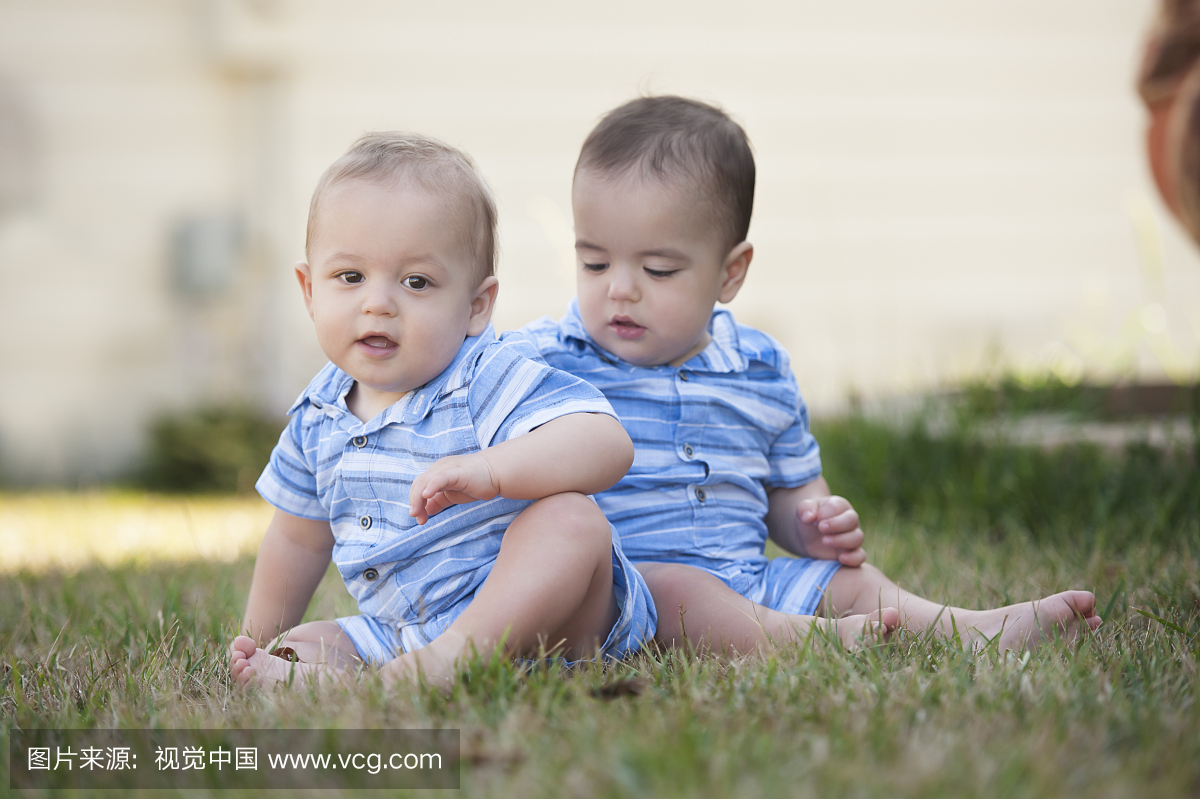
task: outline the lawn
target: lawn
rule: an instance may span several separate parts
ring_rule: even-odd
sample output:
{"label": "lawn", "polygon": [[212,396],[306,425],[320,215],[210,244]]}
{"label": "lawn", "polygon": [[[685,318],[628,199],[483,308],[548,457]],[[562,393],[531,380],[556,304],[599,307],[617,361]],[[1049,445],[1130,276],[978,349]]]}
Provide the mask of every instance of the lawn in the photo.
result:
{"label": "lawn", "polygon": [[[1072,646],[1056,642],[1027,657],[965,652],[950,643],[901,634],[885,645],[847,654],[823,639],[729,662],[674,653],[645,654],[624,663],[569,672],[478,662],[446,697],[430,689],[387,690],[370,677],[350,687],[246,692],[229,686],[223,649],[240,616],[251,573],[256,536],[269,512],[253,498],[138,495],[127,493],[0,495],[0,700],[5,748],[10,730],[43,727],[219,728],[330,727],[461,728],[463,795],[474,796],[1194,796],[1200,793],[1200,474],[1194,445],[1166,451],[1136,446],[1115,454],[1085,445],[1046,451],[972,437],[968,423],[932,438],[921,426],[895,428],[855,418],[818,427],[830,483],[861,508],[871,560],[917,593],[971,607],[992,606],[1078,586],[1095,591],[1106,621],[1099,634]],[[328,574],[309,612],[312,619],[354,611],[335,574]]]}

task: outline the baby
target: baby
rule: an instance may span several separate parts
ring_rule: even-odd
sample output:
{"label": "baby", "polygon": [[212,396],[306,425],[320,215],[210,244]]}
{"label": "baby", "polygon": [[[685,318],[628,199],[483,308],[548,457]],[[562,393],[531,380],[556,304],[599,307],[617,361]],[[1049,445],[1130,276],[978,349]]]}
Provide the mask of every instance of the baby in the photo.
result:
{"label": "baby", "polygon": [[[1100,624],[1091,592],[1067,591],[1036,601],[981,612],[941,605],[906,592],[865,561],[858,517],[848,501],[832,495],[822,475],[819,451],[785,351],[768,335],[737,323],[730,312],[713,307],[733,300],[745,280],[755,250],[746,239],[754,200],[755,164],[744,130],[717,108],[675,96],[636,99],[610,112],[585,140],[574,175],[573,204],[578,262],[577,297],[562,320],[541,319],[524,328],[549,364],[590,381],[608,397],[635,443],[635,462],[626,476],[596,498],[647,581],[660,614],[657,638],[668,645],[682,641],[719,650],[744,651],[806,634],[812,624],[833,624],[843,642],[853,645],[863,633],[885,635],[897,626],[959,636],[976,645],[997,638],[1001,649],[1024,647],[1052,633],[1073,637]],[[763,548],[768,537],[794,556],[767,560]]]}
{"label": "baby", "polygon": [[[629,439],[600,392],[579,379],[547,366],[521,337],[498,340],[489,321],[499,287],[494,272],[496,210],[488,188],[466,155],[433,139],[383,132],[363,137],[322,175],[309,210],[305,261],[295,271],[321,347],[330,361],[289,409],[290,420],[256,488],[277,509],[258,553],[242,629],[231,648],[230,670],[238,682],[334,678],[360,663],[374,664],[387,680],[418,675],[445,685],[468,654],[501,648],[509,656],[620,657],[654,634],[655,614],[646,583],[623,555],[610,525],[589,495],[609,487],[627,470],[634,453]],[[332,557],[361,613],[345,619],[299,623]]]}

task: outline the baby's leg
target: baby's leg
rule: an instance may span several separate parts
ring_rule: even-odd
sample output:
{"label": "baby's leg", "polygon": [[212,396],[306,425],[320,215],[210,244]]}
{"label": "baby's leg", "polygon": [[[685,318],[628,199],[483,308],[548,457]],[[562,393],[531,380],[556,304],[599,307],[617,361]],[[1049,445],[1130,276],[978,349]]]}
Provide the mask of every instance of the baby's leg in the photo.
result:
{"label": "baby's leg", "polygon": [[505,655],[534,655],[542,645],[571,660],[594,656],[617,620],[618,610],[614,593],[611,532],[607,520],[594,502],[581,494],[562,494],[542,499],[525,509],[506,530],[493,570],[465,610],[444,633],[426,647],[398,657],[382,669],[385,678],[413,678],[420,672],[432,683],[451,683],[462,661],[473,650],[486,654],[502,642]]}
{"label": "baby's leg", "polygon": [[1037,600],[989,610],[975,611],[939,604],[917,596],[900,588],[875,567],[865,563],[861,568],[841,568],[834,574],[819,611],[832,610],[833,614],[860,614],[881,606],[896,607],[900,613],[900,624],[909,630],[919,632],[930,630],[949,638],[956,630],[962,640],[981,645],[997,637],[1000,650],[1035,648],[1052,635],[1074,640],[1082,633],[1094,630],[1101,624],[1093,593],[1079,590],[1065,591]]}
{"label": "baby's leg", "polygon": [[759,605],[740,595],[715,576],[687,565],[666,563],[640,563],[636,566],[646,580],[658,611],[657,641],[668,646],[680,646],[685,642],[702,651],[733,653],[751,652],[773,643],[804,639],[814,625],[824,627],[831,625],[844,645],[852,649],[860,646],[864,637],[886,636],[898,625],[898,614],[894,608],[873,608],[861,615],[832,619],[787,614]]}
{"label": "baby's leg", "polygon": [[290,631],[277,645],[277,649],[290,649],[296,658],[294,662],[272,654],[266,649],[260,648],[253,639],[246,636],[238,636],[231,646],[230,665],[232,675],[239,684],[289,682],[305,684],[313,680],[337,679],[361,661],[353,644],[335,621],[319,621],[300,625]]}

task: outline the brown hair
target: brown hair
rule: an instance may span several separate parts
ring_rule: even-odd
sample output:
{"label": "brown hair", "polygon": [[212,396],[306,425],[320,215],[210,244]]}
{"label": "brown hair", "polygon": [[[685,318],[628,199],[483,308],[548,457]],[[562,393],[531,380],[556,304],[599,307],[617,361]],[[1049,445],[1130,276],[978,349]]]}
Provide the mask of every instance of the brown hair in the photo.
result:
{"label": "brown hair", "polygon": [[1162,169],[1166,172],[1175,196],[1164,198],[1175,207],[1181,221],[1196,240],[1200,243],[1200,0],[1163,0],[1159,14],[1148,39],[1138,81],[1139,93],[1152,114],[1169,105],[1169,121],[1158,142],[1151,142],[1151,148],[1161,147]]}
{"label": "brown hair", "polygon": [[631,174],[665,180],[681,176],[691,179],[703,196],[715,206],[718,227],[724,233],[728,250],[746,239],[752,214],[755,180],[755,164],[750,144],[744,130],[721,109],[695,100],[676,96],[652,96],[632,100],[607,113],[584,141],[576,167],[576,174],[584,169],[617,175]]}
{"label": "brown hair", "polygon": [[385,181],[402,177],[413,180],[424,189],[447,199],[458,216],[463,246],[471,252],[479,282],[495,272],[497,211],[491,192],[475,164],[465,153],[437,140],[415,134],[399,132],[377,132],[364,135],[322,174],[311,199],[306,234],[306,253],[314,242],[322,201],[333,187],[350,180]]}

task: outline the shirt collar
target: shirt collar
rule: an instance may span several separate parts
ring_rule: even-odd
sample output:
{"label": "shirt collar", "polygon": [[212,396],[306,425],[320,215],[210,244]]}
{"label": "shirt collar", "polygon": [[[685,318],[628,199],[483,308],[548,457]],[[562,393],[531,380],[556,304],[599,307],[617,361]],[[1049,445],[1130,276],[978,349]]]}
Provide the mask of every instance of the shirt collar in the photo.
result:
{"label": "shirt collar", "polygon": [[[368,432],[393,422],[414,423],[428,415],[438,398],[461,388],[466,382],[474,355],[497,339],[494,328],[490,323],[480,335],[466,338],[452,362],[436,377],[410,393],[366,424]],[[329,362],[314,379],[288,410],[288,415],[292,414],[306,401],[318,408],[333,406],[349,412],[344,400],[355,382],[351,376]]]}
{"label": "shirt collar", "polygon": [[443,372],[410,395],[408,403],[403,409],[403,422],[410,423],[418,421],[428,415],[439,398],[460,388],[467,383],[476,356],[485,348],[496,341],[497,337],[493,326],[490,322],[479,335],[466,338],[455,357]]}
{"label": "shirt collar", "polygon": [[[686,370],[725,373],[743,371],[748,368],[749,360],[742,350],[736,323],[731,312],[724,309],[714,309],[708,327],[711,340],[703,350],[678,368]],[[646,368],[630,364],[597,344],[585,330],[578,308],[578,298],[573,298],[570,303],[566,314],[559,324],[563,335],[595,350],[598,355],[610,363],[619,364],[629,369]]]}

